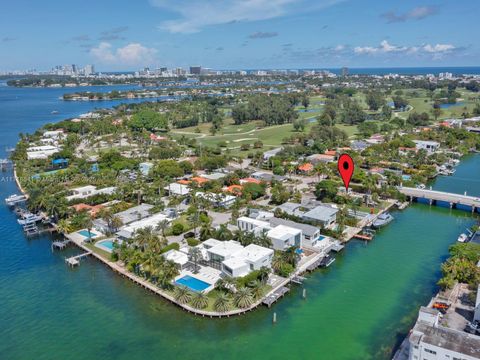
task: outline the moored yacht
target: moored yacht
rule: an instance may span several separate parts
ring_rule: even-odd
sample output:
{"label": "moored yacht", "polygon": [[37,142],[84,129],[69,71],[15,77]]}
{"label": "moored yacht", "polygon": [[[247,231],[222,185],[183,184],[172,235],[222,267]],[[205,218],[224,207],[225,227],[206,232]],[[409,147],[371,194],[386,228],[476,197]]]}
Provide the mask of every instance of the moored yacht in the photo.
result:
{"label": "moored yacht", "polygon": [[394,219],[392,215],[390,213],[386,212],[379,215],[376,220],[373,221],[372,226],[375,228],[380,228],[388,224]]}

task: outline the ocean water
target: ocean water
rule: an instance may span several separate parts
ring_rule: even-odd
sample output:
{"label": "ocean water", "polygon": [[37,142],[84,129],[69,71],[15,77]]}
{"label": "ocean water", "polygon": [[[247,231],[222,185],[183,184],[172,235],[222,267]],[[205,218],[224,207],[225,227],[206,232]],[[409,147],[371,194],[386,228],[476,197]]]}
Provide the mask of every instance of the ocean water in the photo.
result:
{"label": "ocean water", "polygon": [[[436,291],[436,282],[440,276],[440,263],[446,259],[448,246],[456,241],[458,234],[475,221],[468,212],[415,204],[402,212],[394,212],[395,221],[380,231],[371,243],[356,241],[350,243],[329,269],[317,271],[309,275],[303,286],[294,286],[289,294],[270,309],[261,308],[242,317],[216,320],[192,316],[113,273],[93,259],[85,260],[78,268],[72,269],[65,265],[63,257],[81,252],[74,247],[62,252],[51,252],[49,236],[26,239],[16,223],[14,214],[4,206],[0,204],[0,359],[143,359],[148,358],[181,359],[389,359],[394,348],[408,332],[416,317],[419,306],[426,303]],[[43,123],[77,115],[93,108],[95,103],[65,103],[58,100],[58,89],[15,89],[0,87],[0,148],[13,145],[19,132],[32,131]],[[434,188],[480,195],[480,156],[468,156],[457,169],[456,176],[441,178],[434,184]],[[1,175],[0,198],[4,198],[16,190],[8,172]],[[307,299],[301,299],[302,288],[307,289]],[[277,323],[272,325],[273,312],[277,312]],[[49,113],[55,109],[62,113],[53,116]]]}

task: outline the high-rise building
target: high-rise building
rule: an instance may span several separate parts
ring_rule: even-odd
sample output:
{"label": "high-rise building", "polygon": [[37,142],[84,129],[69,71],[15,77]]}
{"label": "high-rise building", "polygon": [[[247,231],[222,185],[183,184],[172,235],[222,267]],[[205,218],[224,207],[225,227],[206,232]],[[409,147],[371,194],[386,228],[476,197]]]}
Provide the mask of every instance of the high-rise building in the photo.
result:
{"label": "high-rise building", "polygon": [[196,75],[200,75],[202,70],[202,67],[200,66],[191,66],[190,69],[190,74]]}
{"label": "high-rise building", "polygon": [[344,77],[349,75],[349,68],[347,67],[343,67],[341,70],[341,75]]}
{"label": "high-rise building", "polygon": [[84,68],[84,75],[87,76],[93,75],[95,72],[94,65],[90,64],[87,64]]}

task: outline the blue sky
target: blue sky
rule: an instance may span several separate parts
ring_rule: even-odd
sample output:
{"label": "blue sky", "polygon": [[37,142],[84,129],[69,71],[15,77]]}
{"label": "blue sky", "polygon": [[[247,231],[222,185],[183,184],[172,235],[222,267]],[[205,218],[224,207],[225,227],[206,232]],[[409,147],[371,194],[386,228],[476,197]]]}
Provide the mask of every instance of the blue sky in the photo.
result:
{"label": "blue sky", "polygon": [[469,0],[417,1],[365,0],[113,0],[82,1],[54,0],[37,1],[16,0],[3,3],[0,18],[0,70],[11,70],[33,68],[44,70],[58,64],[95,64],[98,70],[130,70],[148,66],[187,66],[196,64],[217,69],[258,68],[321,68],[346,66],[353,67],[450,66],[480,66],[480,45],[478,41],[480,2]]}

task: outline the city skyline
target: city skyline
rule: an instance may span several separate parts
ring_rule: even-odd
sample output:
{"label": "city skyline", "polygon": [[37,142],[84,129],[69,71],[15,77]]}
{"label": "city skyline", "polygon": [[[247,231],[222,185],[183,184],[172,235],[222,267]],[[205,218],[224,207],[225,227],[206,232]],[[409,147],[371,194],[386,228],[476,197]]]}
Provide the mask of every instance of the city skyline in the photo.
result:
{"label": "city skyline", "polygon": [[465,1],[433,1],[427,2],[405,1],[400,4],[390,1],[382,4],[369,0],[333,0],[317,1],[313,4],[304,0],[252,0],[246,1],[230,0],[221,2],[152,0],[133,3],[109,0],[99,4],[88,1],[65,8],[57,1],[39,4],[22,1],[3,5],[6,14],[22,13],[21,22],[15,17],[6,18],[0,26],[0,50],[4,55],[0,60],[0,69],[13,71],[31,68],[48,71],[55,64],[69,64],[73,63],[94,64],[98,71],[131,71],[146,67],[187,67],[198,64],[216,69],[284,68],[395,67],[433,66],[476,66],[479,53],[471,26],[475,21],[480,5]]}

